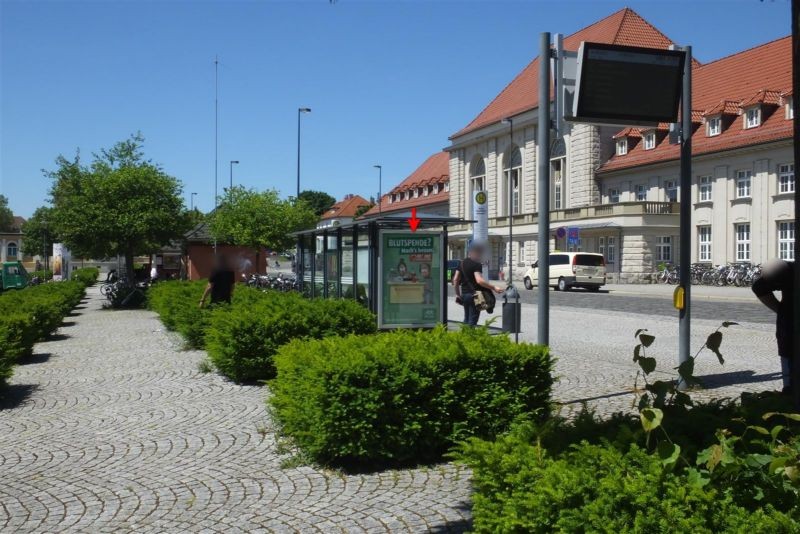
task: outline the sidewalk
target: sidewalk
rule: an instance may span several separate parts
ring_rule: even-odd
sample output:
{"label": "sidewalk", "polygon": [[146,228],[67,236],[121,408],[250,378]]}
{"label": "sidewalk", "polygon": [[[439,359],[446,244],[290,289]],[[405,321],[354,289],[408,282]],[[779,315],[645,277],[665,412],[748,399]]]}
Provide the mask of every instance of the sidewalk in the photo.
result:
{"label": "sidewalk", "polygon": [[214,373],[201,374],[197,364],[207,357],[204,351],[186,351],[151,312],[142,310],[101,311],[103,300],[96,286],[90,289],[88,302],[79,306],[53,339],[36,345],[36,354],[17,367],[10,383],[13,398],[0,402],[0,532],[81,532],[104,533],[216,532],[228,534],[259,532],[461,532],[469,528],[470,473],[465,467],[452,464],[357,475],[307,465],[291,466],[292,456],[280,442],[265,403],[269,388],[234,384]]}

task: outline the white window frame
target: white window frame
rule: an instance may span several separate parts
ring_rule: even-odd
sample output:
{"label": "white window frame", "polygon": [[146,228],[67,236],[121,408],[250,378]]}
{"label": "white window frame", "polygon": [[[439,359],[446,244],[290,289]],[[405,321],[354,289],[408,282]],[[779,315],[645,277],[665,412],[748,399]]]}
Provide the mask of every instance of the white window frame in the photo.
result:
{"label": "white window frame", "polygon": [[605,248],[605,237],[601,236],[598,239],[598,253],[602,255],[605,259],[606,246]]}
{"label": "white window frame", "polygon": [[611,264],[615,263],[616,248],[616,244],[615,237],[609,236],[607,239],[607,245],[606,254],[607,252],[606,263]]}
{"label": "white window frame", "polygon": [[736,180],[735,184],[736,192],[735,198],[739,199],[744,198],[751,198],[752,190],[752,171],[748,169],[744,169],[736,171]]}
{"label": "white window frame", "polygon": [[698,202],[708,202],[712,200],[712,193],[713,183],[712,176],[708,175],[699,177],[698,182]]}
{"label": "white window frame", "polygon": [[703,226],[698,226],[698,262],[712,262],[712,230],[710,225],[705,225]]}
{"label": "white window frame", "polygon": [[737,262],[749,262],[751,258],[751,234],[750,223],[737,223],[734,228],[735,246],[735,257]]}
{"label": "white window frame", "polygon": [[721,117],[717,116],[715,117],[711,117],[707,119],[707,136],[711,137],[719,135],[721,132]]}
{"label": "white window frame", "polygon": [[655,132],[650,132],[644,135],[644,150],[653,150],[656,146],[656,137]]}
{"label": "white window frame", "polygon": [[[9,242],[6,246],[6,254],[7,258],[18,258],[19,256],[19,248],[16,242]],[[13,255],[12,252],[12,247],[13,249]]]}
{"label": "white window frame", "polygon": [[620,189],[618,188],[609,188],[608,191],[608,199],[610,204],[619,203],[620,201]]}
{"label": "white window frame", "polygon": [[525,267],[525,241],[517,241],[517,250],[516,259],[517,267]]}
{"label": "white window frame", "polygon": [[636,200],[639,201],[647,201],[647,195],[648,189],[646,184],[637,184],[635,188]]}
{"label": "white window frame", "polygon": [[778,239],[778,255],[779,259],[790,261],[795,261],[795,222],[793,221],[778,221],[778,229],[777,233]]}
{"label": "white window frame", "polygon": [[619,156],[626,155],[628,152],[628,140],[626,137],[616,140],[616,154]]}
{"label": "white window frame", "polygon": [[794,107],[793,96],[789,96],[786,106],[786,116],[787,120],[793,120],[794,118]]}
{"label": "white window frame", "polygon": [[744,117],[746,129],[753,128],[760,126],[761,122],[761,111],[760,106],[753,106],[755,107],[748,108],[745,112],[745,117]]}
{"label": "white window frame", "polygon": [[656,257],[657,261],[662,262],[673,262],[672,247],[672,236],[658,236],[656,246]]}
{"label": "white window frame", "polygon": [[449,182],[445,182],[444,186],[444,190],[445,192],[449,192],[450,186]]}
{"label": "white window frame", "polygon": [[778,193],[794,193],[796,189],[795,180],[795,170],[793,162],[786,164],[780,164],[778,167]]}
{"label": "white window frame", "polygon": [[[671,202],[679,202],[679,193],[678,184],[677,180],[667,180],[665,183],[665,195],[666,201]],[[672,198],[670,192],[674,191],[674,199]]]}
{"label": "white window frame", "polygon": [[433,194],[438,194],[439,190],[439,184],[437,183],[433,185]]}

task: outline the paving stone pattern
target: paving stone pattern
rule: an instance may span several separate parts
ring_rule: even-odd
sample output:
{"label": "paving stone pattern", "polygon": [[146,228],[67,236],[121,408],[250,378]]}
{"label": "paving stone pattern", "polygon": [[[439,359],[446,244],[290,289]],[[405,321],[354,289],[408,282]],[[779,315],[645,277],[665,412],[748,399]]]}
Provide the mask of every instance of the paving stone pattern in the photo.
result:
{"label": "paving stone pattern", "polygon": [[228,532],[459,532],[468,528],[469,470],[452,465],[351,476],[307,466],[287,468],[288,455],[279,448],[264,402],[267,388],[235,385],[212,373],[202,374],[197,370],[204,352],[180,350],[180,340],[165,331],[154,314],[144,311],[103,311],[97,288],[91,288],[88,299],[53,340],[37,345],[35,356],[17,369],[0,407],[0,532]]}

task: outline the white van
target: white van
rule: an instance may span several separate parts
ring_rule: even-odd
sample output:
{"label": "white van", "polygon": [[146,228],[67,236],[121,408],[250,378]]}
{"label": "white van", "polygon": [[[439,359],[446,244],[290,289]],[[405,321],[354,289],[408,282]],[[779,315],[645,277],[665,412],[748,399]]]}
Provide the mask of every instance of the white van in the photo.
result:
{"label": "white van", "polygon": [[[579,287],[594,291],[598,291],[606,282],[606,266],[603,254],[579,252],[557,252],[549,254],[549,285],[561,291],[567,290],[573,287]],[[524,286],[529,290],[538,285],[538,260],[527,271],[524,276]]]}

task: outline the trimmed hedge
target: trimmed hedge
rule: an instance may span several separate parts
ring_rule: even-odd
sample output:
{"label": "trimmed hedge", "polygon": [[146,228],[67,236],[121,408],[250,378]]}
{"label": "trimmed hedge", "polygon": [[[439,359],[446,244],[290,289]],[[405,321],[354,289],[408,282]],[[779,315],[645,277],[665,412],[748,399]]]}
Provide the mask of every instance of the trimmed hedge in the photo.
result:
{"label": "trimmed hedge", "polygon": [[291,341],[301,339],[315,339],[352,334],[367,334],[376,332],[376,322],[373,314],[356,302],[345,300],[307,299],[296,293],[265,292],[251,291],[240,291],[247,297],[234,301],[233,305],[219,308],[212,313],[206,338],[210,360],[221,373],[236,381],[272,379],[275,375],[274,355],[280,347]]}
{"label": "trimmed hedge", "polygon": [[664,468],[657,455],[650,454],[633,444],[625,453],[607,444],[595,445],[584,442],[568,449],[562,456],[555,458],[531,441],[530,437],[512,433],[493,443],[475,441],[466,448],[465,458],[473,470],[473,516],[475,532],[549,533],[554,532],[690,532],[694,533],[743,532],[800,532],[798,513],[778,511],[767,502],[757,509],[749,510],[735,503],[731,496],[715,489],[701,488],[679,475]]}
{"label": "trimmed hedge", "polygon": [[98,277],[99,273],[99,269],[94,267],[88,267],[75,270],[72,274],[71,280],[76,280],[81,282],[87,287],[94,284]]}
{"label": "trimmed hedge", "polygon": [[13,365],[21,357],[30,355],[36,342],[43,340],[54,333],[59,327],[63,319],[80,301],[84,295],[85,285],[82,281],[68,281],[56,283],[49,283],[23,289],[7,291],[0,295],[0,384],[6,381],[11,375]]}
{"label": "trimmed hedge", "polygon": [[439,460],[456,443],[468,437],[492,438],[505,431],[519,418],[543,419],[549,414],[553,361],[546,347],[524,343],[515,344],[505,336],[492,336],[484,329],[467,329],[454,334],[441,327],[430,331],[398,331],[370,336],[353,336],[312,341],[295,341],[281,348],[276,355],[277,378],[270,383],[273,394],[270,401],[284,430],[310,456],[321,463],[361,467],[391,464],[398,465]]}
{"label": "trimmed hedge", "polygon": [[[199,309],[199,303],[207,283],[206,281],[169,281],[156,283],[150,287],[147,292],[148,307],[159,314],[161,320],[168,330],[179,332],[184,338],[189,348],[198,349],[203,348],[205,344],[205,333],[207,329],[210,313],[209,309]],[[238,296],[239,291],[234,291],[234,297]]]}

